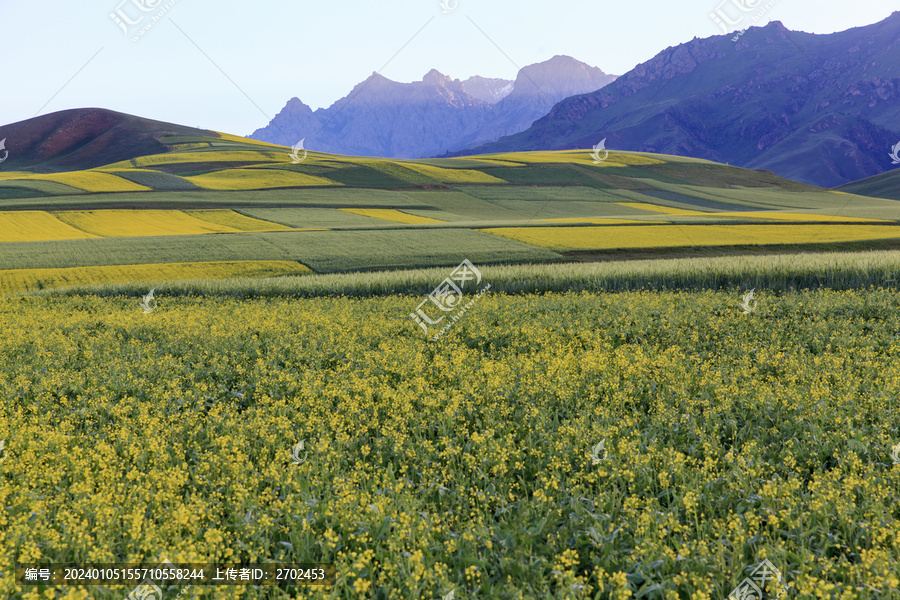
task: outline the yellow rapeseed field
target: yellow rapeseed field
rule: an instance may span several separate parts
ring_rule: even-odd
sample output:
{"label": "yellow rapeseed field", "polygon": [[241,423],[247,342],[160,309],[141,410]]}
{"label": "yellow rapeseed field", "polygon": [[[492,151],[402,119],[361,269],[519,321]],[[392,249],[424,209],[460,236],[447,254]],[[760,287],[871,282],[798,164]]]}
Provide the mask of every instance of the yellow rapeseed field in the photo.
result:
{"label": "yellow rapeseed field", "polygon": [[685,216],[700,216],[717,218],[724,217],[782,220],[787,221],[821,221],[844,222],[891,222],[887,220],[868,218],[836,216],[806,213],[798,213],[775,211],[742,211],[708,212],[676,208],[648,203],[630,202],[616,202],[621,206],[670,215]]}
{"label": "yellow rapeseed field", "polygon": [[[889,220],[869,218],[839,216],[803,213],[798,213],[767,211],[739,211],[737,212],[722,212],[712,213],[712,216],[718,217],[722,216],[727,217],[752,218],[793,221],[864,222],[893,222]],[[708,215],[711,213],[703,213]]]}
{"label": "yellow rapeseed field", "polygon": [[222,191],[237,190],[266,189],[285,187],[330,186],[343,185],[328,179],[288,170],[274,169],[249,169],[234,168],[201,175],[185,177],[185,179],[203,188]]}
{"label": "yellow rapeseed field", "polygon": [[[591,149],[584,150],[519,152],[508,154],[479,155],[478,159],[490,160],[496,159],[528,164],[552,164],[556,163],[579,164],[595,166],[621,166],[665,164],[665,161],[637,154],[609,151],[608,157],[598,165],[594,163]],[[605,156],[604,151],[600,151],[600,157]]]}
{"label": "yellow rapeseed field", "polygon": [[30,174],[26,176],[17,177],[3,180],[13,181],[19,179],[30,181],[49,181],[64,184],[90,192],[125,192],[150,191],[151,188],[137,184],[111,173],[85,170],[87,171],[76,171],[48,174]]}
{"label": "yellow rapeseed field", "polygon": [[313,272],[307,267],[299,263],[287,261],[217,261],[211,262],[171,263],[57,268],[0,270],[0,293],[14,293],[70,286],[115,283],[179,281],[201,279],[219,279],[249,277],[265,277],[287,275],[301,275]]}
{"label": "yellow rapeseed field", "polygon": [[253,139],[220,132],[216,132],[222,140],[235,143],[256,145],[268,148],[274,151],[279,151],[284,152],[284,148],[278,145]]}
{"label": "yellow rapeseed field", "polygon": [[54,215],[45,211],[2,211],[0,215],[0,242],[24,242],[94,238],[99,236],[81,230],[62,221]]}
{"label": "yellow rapeseed field", "polygon": [[440,182],[455,183],[508,183],[505,181],[477,170],[448,168],[444,168],[431,165],[411,162],[401,162],[402,166],[432,178]]}
{"label": "yellow rapeseed field", "polygon": [[[766,559],[772,565],[764,599],[891,600],[900,596],[900,477],[897,399],[900,395],[900,300],[895,289],[769,293],[758,288],[749,313],[741,309],[741,291],[484,295],[435,343],[408,316],[425,296],[290,299],[178,298],[157,290],[153,313],[143,314],[140,297],[40,297],[0,302],[0,563],[0,597],[11,600],[123,600],[134,588],[52,585],[45,591],[14,582],[12,564],[111,563],[319,563],[334,564],[338,578],[330,589],[192,586],[185,596],[219,600],[477,598],[603,600],[724,600]],[[159,582],[166,600],[176,599],[183,587]]]}
{"label": "yellow rapeseed field", "polygon": [[472,157],[450,158],[445,160],[453,161],[457,160],[462,161],[470,161],[475,160],[487,167],[504,166],[517,167],[526,164],[520,161],[516,161],[511,158],[508,161],[497,157],[499,155],[479,155],[476,157]]}
{"label": "yellow rapeseed field", "polygon": [[0,180],[13,179],[18,179],[25,178],[29,176],[33,175],[33,173],[28,171],[0,171]]}
{"label": "yellow rapeseed field", "polygon": [[614,204],[626,207],[646,211],[670,215],[695,216],[709,216],[715,213],[704,212],[693,210],[681,209],[649,203],[631,202],[618,202]]}
{"label": "yellow rapeseed field", "polygon": [[412,224],[444,223],[444,221],[423,217],[406,213],[399,210],[391,209],[338,209],[343,212],[401,223]]}
{"label": "yellow rapeseed field", "polygon": [[375,169],[404,182],[414,184],[436,184],[438,180],[420,171],[408,168],[406,164],[383,159],[377,159],[361,158],[356,161],[359,165]]}
{"label": "yellow rapeseed field", "polygon": [[[194,163],[237,162],[259,163],[284,162],[287,158],[286,152],[273,150],[268,151],[232,150],[220,150],[168,153],[140,157],[134,160],[137,167],[151,167],[156,165]],[[113,167],[125,167],[134,166],[130,160],[108,166]]]}
{"label": "yellow rapeseed field", "polygon": [[53,213],[58,219],[73,227],[100,237],[119,237],[187,235],[211,233],[238,232],[238,229],[198,218],[178,210],[149,210],[107,209],[105,210],[77,211],[57,211]]}
{"label": "yellow rapeseed field", "polygon": [[613,218],[555,218],[551,219],[540,219],[535,221],[540,222],[545,222],[571,224],[582,223],[587,223],[599,225],[624,224],[658,223],[662,223],[664,222]]}
{"label": "yellow rapeseed field", "polygon": [[864,225],[776,225],[772,224],[748,225],[693,225],[671,224],[667,225],[654,225],[594,227],[520,227],[483,229],[482,231],[517,241],[561,251],[692,246],[719,245],[762,245],[820,243],[900,238],[900,226]]}
{"label": "yellow rapeseed field", "polygon": [[190,216],[212,223],[241,231],[289,231],[293,228],[284,225],[247,216],[233,210],[219,209],[211,210],[187,210],[183,212]]}

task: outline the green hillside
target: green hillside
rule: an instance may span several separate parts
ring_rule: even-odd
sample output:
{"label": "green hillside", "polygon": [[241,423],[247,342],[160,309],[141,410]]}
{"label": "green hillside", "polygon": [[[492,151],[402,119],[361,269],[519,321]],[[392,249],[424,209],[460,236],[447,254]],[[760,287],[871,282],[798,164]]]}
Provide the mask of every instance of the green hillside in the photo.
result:
{"label": "green hillside", "polygon": [[899,168],[841,186],[835,189],[846,193],[898,200],[900,200],[900,167]]}

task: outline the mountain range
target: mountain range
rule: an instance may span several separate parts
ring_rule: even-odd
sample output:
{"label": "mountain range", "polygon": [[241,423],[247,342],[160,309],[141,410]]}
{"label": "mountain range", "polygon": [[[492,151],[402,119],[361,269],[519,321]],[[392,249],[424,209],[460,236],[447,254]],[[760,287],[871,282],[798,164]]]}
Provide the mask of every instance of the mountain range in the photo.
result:
{"label": "mountain range", "polygon": [[749,29],[736,39],[731,35],[699,39],[666,49],[600,90],[564,99],[526,130],[493,142],[452,153],[462,155],[510,151],[588,148],[605,139],[606,148],[685,155],[749,168],[770,170],[783,177],[828,188],[891,170],[890,148],[900,140],[900,11],[878,23],[823,36],[788,30],[780,21]]}
{"label": "mountain range", "polygon": [[[778,22],[745,31],[741,36],[716,36],[671,47],[617,78],[564,55],[520,70],[515,81],[473,77],[460,82],[431,70],[421,82],[397,83],[375,74],[355,87],[349,95],[328,108],[314,111],[297,99],[292,99],[270,124],[254,133],[255,139],[291,146],[303,139],[309,149],[346,154],[403,158],[470,155],[497,152],[589,148],[604,140],[607,149],[640,151],[696,157],[748,168],[772,171],[783,177],[824,187],[836,187],[896,169],[889,152],[900,143],[900,11],[878,23],[824,36],[791,31]],[[97,108],[67,110],[0,127],[5,170],[59,171],[91,168],[165,151],[181,136],[219,136],[208,131],[146,119]],[[879,193],[895,188],[896,176],[864,184]]]}
{"label": "mountain range", "polygon": [[461,81],[432,70],[420,82],[398,83],[375,73],[330,107],[313,110],[297,98],[292,98],[268,125],[254,132],[250,137],[262,141],[292,146],[304,139],[304,148],[333,153],[401,158],[427,157],[489,142],[526,129],[537,119],[543,116],[559,101],[571,96],[600,89],[616,79],[601,70],[566,56],[555,56],[551,60],[521,68],[515,81],[474,77]]}

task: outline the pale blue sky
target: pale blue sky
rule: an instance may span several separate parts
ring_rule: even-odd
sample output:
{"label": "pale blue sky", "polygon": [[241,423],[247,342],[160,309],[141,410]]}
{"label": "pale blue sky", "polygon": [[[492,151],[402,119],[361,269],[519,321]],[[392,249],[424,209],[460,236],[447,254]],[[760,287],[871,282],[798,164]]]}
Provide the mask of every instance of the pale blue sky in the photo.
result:
{"label": "pale blue sky", "polygon": [[[0,0],[0,82],[0,125],[63,109],[96,106],[181,124],[245,135],[262,126],[294,95],[315,108],[332,104],[375,70],[396,81],[420,80],[431,67],[460,80],[475,74],[512,79],[520,67],[564,53],[617,75],[625,72],[666,48],[695,38],[722,34],[710,16],[723,0],[688,0],[681,2],[654,0],[456,0],[444,0],[456,9],[444,14],[438,0],[315,2],[308,0],[217,0],[95,0]],[[777,0],[759,24],[778,19],[791,29],[827,33],[881,21],[897,8],[896,0],[857,0],[850,5],[842,0]],[[126,35],[109,15],[117,10],[131,21],[144,20]],[[172,6],[136,43],[129,39],[167,4]],[[759,8],[771,0],[727,0],[726,14],[737,14],[732,1]],[[142,12],[136,5],[154,9]]]}

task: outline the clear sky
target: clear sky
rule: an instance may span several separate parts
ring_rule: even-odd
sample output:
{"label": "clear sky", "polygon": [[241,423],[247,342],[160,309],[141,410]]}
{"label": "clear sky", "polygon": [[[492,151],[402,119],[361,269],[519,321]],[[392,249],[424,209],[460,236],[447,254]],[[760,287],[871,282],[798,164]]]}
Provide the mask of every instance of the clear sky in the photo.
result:
{"label": "clear sky", "polygon": [[[68,108],[101,107],[166,121],[243,135],[263,126],[295,95],[314,108],[330,105],[375,71],[395,81],[417,81],[432,68],[460,80],[473,75],[514,79],[518,68],[564,53],[618,76],[670,46],[723,33],[709,15],[717,10],[733,20],[744,14],[746,20],[774,2],[757,24],[780,19],[788,28],[825,34],[880,21],[899,8],[895,0],[783,0],[641,0],[446,0],[447,13],[439,0],[354,0],[323,2],[308,0],[79,0],[0,0],[0,125]],[[152,24],[137,41],[131,41],[143,27]]]}

